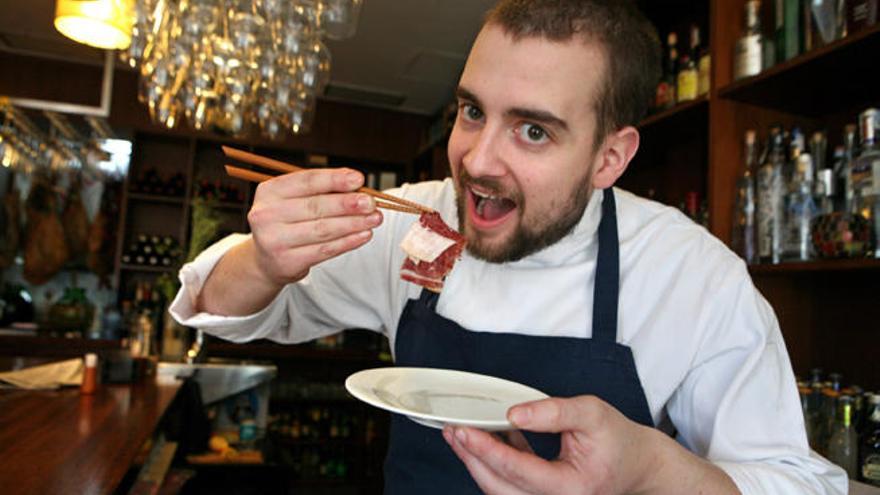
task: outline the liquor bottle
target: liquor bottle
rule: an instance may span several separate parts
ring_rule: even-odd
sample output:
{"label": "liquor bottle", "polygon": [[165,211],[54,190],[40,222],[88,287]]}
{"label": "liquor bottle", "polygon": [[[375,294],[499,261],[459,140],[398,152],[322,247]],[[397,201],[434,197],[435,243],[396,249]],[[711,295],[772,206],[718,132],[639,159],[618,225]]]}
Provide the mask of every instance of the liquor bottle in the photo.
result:
{"label": "liquor bottle", "polygon": [[[853,161],[852,171],[855,209],[864,217],[869,220],[872,226],[874,239],[880,239],[880,196],[880,147],[875,139],[877,129],[880,124],[880,112],[875,108],[869,108],[859,115],[861,144],[861,154]],[[880,242],[876,242],[874,257],[880,259]]]}
{"label": "liquor bottle", "polygon": [[655,100],[655,106],[660,110],[670,108],[675,105],[676,95],[676,77],[678,73],[678,52],[676,47],[677,43],[677,37],[676,33],[672,32],[667,35],[667,53],[665,59],[665,65],[662,79],[658,85]]}
{"label": "liquor bottle", "polygon": [[842,374],[833,372],[829,374],[830,388],[836,392],[841,392],[842,388]]}
{"label": "liquor bottle", "polygon": [[813,165],[815,173],[814,194],[816,205],[818,209],[818,214],[831,214],[834,210],[834,197],[838,191],[835,185],[833,169],[827,165],[826,159],[827,155],[827,137],[825,133],[821,131],[813,132],[809,145],[810,154],[813,159]]}
{"label": "liquor bottle", "polygon": [[816,443],[816,430],[815,432],[817,412],[813,406],[811,398],[812,391],[806,382],[799,382],[798,387],[799,395],[801,400],[802,412],[804,419],[805,428],[808,440],[808,444],[813,448]]}
{"label": "liquor bottle", "polygon": [[743,34],[736,42],[734,62],[734,79],[736,80],[755,75],[761,72],[763,66],[762,53],[763,37],[760,30],[760,0],[747,0],[745,7],[745,28]]}
{"label": "liquor bottle", "polygon": [[[789,193],[794,192],[795,188],[796,171],[798,166],[798,162],[800,155],[805,151],[805,142],[804,135],[799,127],[793,127],[789,135],[789,151],[788,158],[784,170],[784,179],[786,182],[786,191]],[[810,171],[810,176],[806,179],[812,183],[812,171]]]}
{"label": "liquor bottle", "polygon": [[857,474],[858,458],[858,441],[856,433],[851,423],[852,413],[852,398],[848,396],[841,396],[839,399],[838,410],[838,417],[830,436],[828,448],[828,459],[832,462],[843,468],[847,473],[850,479],[855,479]]}
{"label": "liquor bottle", "polygon": [[698,82],[699,76],[695,60],[689,55],[683,55],[681,58],[681,66],[677,78],[677,102],[679,103],[696,99],[698,92]]}
{"label": "liquor bottle", "polygon": [[846,187],[849,180],[849,176],[845,156],[845,146],[839,145],[834,148],[832,159],[832,170],[835,194],[834,195],[834,211],[847,212],[846,205]]}
{"label": "liquor bottle", "polygon": [[699,26],[695,24],[691,26],[691,57],[697,63],[698,77],[698,96],[702,96],[708,94],[711,84],[711,53],[708,47],[702,44]]}
{"label": "liquor bottle", "polygon": [[[818,215],[827,215],[837,211],[837,205],[835,199],[837,195],[836,183],[834,179],[833,168],[825,168],[818,171],[814,191],[815,201]],[[840,154],[842,155],[842,149]]]}
{"label": "liquor bottle", "polygon": [[776,0],[775,9],[775,26],[777,57],[777,62],[783,62],[792,59],[801,53],[802,43],[802,35],[800,0]]}
{"label": "liquor bottle", "polygon": [[818,211],[813,198],[812,173],[813,166],[810,154],[806,153],[800,153],[795,149],[797,155],[795,169],[793,173],[792,190],[787,201],[786,230],[786,242],[785,257],[790,260],[807,261],[812,258],[811,223]]}
{"label": "liquor bottle", "polygon": [[850,35],[874,25],[877,21],[878,5],[878,0],[850,0],[846,2],[846,32]]}
{"label": "liquor bottle", "polygon": [[775,49],[776,49],[775,58],[777,63],[785,60],[785,48],[786,42],[785,38],[786,34],[785,29],[785,4],[786,0],[773,0],[773,34]]}
{"label": "liquor bottle", "polygon": [[780,127],[773,127],[768,142],[769,151],[766,161],[760,167],[757,174],[757,243],[759,261],[767,263],[780,263],[782,255],[782,242],[784,206],[784,188],[783,169],[784,165],[783,136]]}
{"label": "liquor bottle", "polygon": [[695,191],[688,191],[685,196],[685,199],[680,208],[689,218],[695,222],[700,223],[699,213],[700,199],[699,193]]}
{"label": "liquor bottle", "polygon": [[859,461],[859,469],[860,479],[865,482],[876,486],[880,486],[880,395],[876,394],[869,394],[868,399],[868,416],[860,444]]}
{"label": "liquor bottle", "polygon": [[734,250],[749,264],[756,262],[755,229],[755,186],[754,173],[757,160],[757,154],[756,131],[748,130],[745,135],[744,164],[742,174],[737,183],[735,203],[734,231],[732,237]]}
{"label": "liquor bottle", "polygon": [[816,171],[827,168],[826,164],[827,150],[827,137],[825,133],[821,131],[815,131],[812,135],[809,142],[809,151],[813,159],[814,166]]}
{"label": "liquor bottle", "polygon": [[855,189],[853,182],[852,166],[856,156],[857,136],[857,126],[853,124],[847,124],[844,129],[844,159],[843,166],[839,171],[839,177],[843,177],[844,187],[844,212],[849,213],[856,213]]}

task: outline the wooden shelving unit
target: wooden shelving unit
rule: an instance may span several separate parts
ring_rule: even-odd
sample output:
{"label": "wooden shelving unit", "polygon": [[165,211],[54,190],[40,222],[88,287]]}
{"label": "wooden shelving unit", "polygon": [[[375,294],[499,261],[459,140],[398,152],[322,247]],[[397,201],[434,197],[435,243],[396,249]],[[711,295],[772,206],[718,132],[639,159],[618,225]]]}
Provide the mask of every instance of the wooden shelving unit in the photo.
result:
{"label": "wooden shelving unit", "polygon": [[[743,80],[733,81],[733,57],[735,44],[742,31],[745,0],[666,0],[639,2],[648,16],[655,24],[663,40],[671,29],[679,33],[679,50],[689,23],[698,23],[709,42],[712,59],[712,88],[707,96],[649,116],[638,124],[642,139],[639,151],[618,186],[677,207],[687,192],[695,192],[708,203],[710,231],[723,242],[730,242],[734,204],[734,186],[741,172],[743,136],[747,129],[757,129],[759,137],[764,140],[771,125],[797,126],[808,135],[815,130],[827,131],[830,150],[842,141],[843,125],[856,121],[857,114],[865,108],[880,105],[880,71],[876,71],[876,53],[880,52],[880,24],[803,54]],[[843,372],[846,381],[871,389],[880,389],[880,370],[875,367],[867,350],[877,347],[876,327],[880,317],[880,305],[876,304],[879,259],[845,259],[749,266],[754,282],[776,312],[796,372],[805,376],[812,367]]]}
{"label": "wooden shelving unit", "polygon": [[638,125],[639,130],[643,132],[649,132],[654,126],[667,126],[676,121],[687,120],[705,119],[707,116],[709,99],[705,95],[693,100],[678,104],[671,108],[650,115],[642,120]]}
{"label": "wooden shelving unit", "polygon": [[159,203],[177,204],[182,205],[186,200],[187,198],[181,197],[158,195],[139,193],[129,192],[128,195],[129,200]]}
{"label": "wooden shelving unit", "polygon": [[791,274],[815,272],[836,272],[858,270],[880,270],[880,260],[874,259],[843,259],[841,260],[825,260],[802,262],[794,262],[782,263],[774,265],[753,265],[749,267],[749,271],[753,274]]}
{"label": "wooden shelving unit", "polygon": [[208,343],[208,353],[213,356],[232,358],[248,358],[306,360],[326,362],[342,362],[367,365],[380,365],[384,362],[378,358],[378,353],[359,349],[340,348],[328,349],[322,349],[310,344],[306,345],[288,345],[262,341],[240,344],[229,343],[218,339],[211,339]]}
{"label": "wooden shelving unit", "polygon": [[130,264],[120,264],[119,268],[121,272],[132,272],[155,273],[169,273],[175,271],[175,268],[171,267],[159,266],[142,265]]}
{"label": "wooden shelving unit", "polygon": [[[696,190],[702,183],[709,208],[711,233],[727,243],[731,238],[735,183],[741,171],[743,135],[747,129],[755,129],[763,139],[771,125],[798,126],[806,133],[822,129],[829,134],[829,150],[842,141],[842,128],[866,108],[880,104],[880,78],[874,54],[880,51],[880,24],[783,62],[755,76],[737,81],[732,80],[734,46],[742,31],[745,0],[704,0],[668,2],[646,2],[646,10],[664,34],[690,7],[695,13],[697,23],[706,11],[712,59],[712,88],[705,102],[693,102],[650,117],[641,123],[645,155],[631,166],[644,167],[658,190],[658,198],[672,204],[683,189]],[[863,259],[855,260],[819,260],[810,262],[749,266],[756,285],[775,310],[796,373],[804,375],[813,367],[843,372],[846,381],[871,389],[880,388],[880,371],[873,364],[867,350],[877,348],[876,325],[880,318],[880,305],[876,304],[877,276],[880,260]],[[643,187],[634,191],[643,194],[647,180],[637,184]]]}
{"label": "wooden shelving unit", "polygon": [[870,28],[798,56],[751,77],[724,85],[718,92],[718,97],[811,117],[824,117],[844,109],[863,106],[869,102],[877,102],[880,96],[876,88],[880,85],[880,73],[877,69],[876,53],[880,53],[880,23]]}
{"label": "wooden shelving unit", "polygon": [[[148,167],[155,167],[160,176],[167,177],[182,172],[186,179],[185,196],[175,197],[131,192],[128,178],[123,190],[122,217],[117,246],[116,269],[120,300],[131,297],[136,283],[155,281],[158,276],[172,273],[178,268],[122,264],[121,257],[123,250],[140,234],[175,237],[186,254],[191,234],[193,201],[199,181],[204,180],[211,184],[237,185],[244,197],[243,201],[212,201],[212,207],[221,221],[219,236],[234,232],[248,232],[247,214],[254,192],[254,185],[225,176],[223,165],[227,160],[220,150],[222,140],[191,135],[173,135],[143,131],[135,133],[130,178],[136,177]],[[208,337],[205,344],[205,356],[238,361],[272,361],[280,371],[276,381],[294,382],[306,375],[314,383],[342,383],[348,374],[366,368],[388,365],[379,359],[378,352],[354,347],[327,349],[309,345],[283,345],[267,341],[259,341],[247,344],[235,344]],[[350,453],[358,467],[358,472],[344,479],[303,480],[290,478],[289,466],[280,466],[277,474],[293,489],[301,491],[303,487],[328,485],[363,486],[377,485],[378,475],[365,475],[368,464],[371,473],[381,473],[382,446],[367,446],[363,441],[357,442],[328,439],[301,443],[285,442],[277,448],[321,450],[324,446],[332,451],[342,449]],[[271,405],[274,411],[294,410],[315,406],[350,412],[364,419],[371,416],[380,429],[387,430],[388,414],[374,408],[368,409],[351,399],[312,399],[304,397],[296,400],[281,400]],[[399,181],[412,180],[410,167],[398,164],[331,156],[328,166],[357,164],[364,172],[395,171]],[[292,163],[308,163],[308,153],[283,145],[273,148],[260,141],[261,147],[238,145],[249,150]]]}

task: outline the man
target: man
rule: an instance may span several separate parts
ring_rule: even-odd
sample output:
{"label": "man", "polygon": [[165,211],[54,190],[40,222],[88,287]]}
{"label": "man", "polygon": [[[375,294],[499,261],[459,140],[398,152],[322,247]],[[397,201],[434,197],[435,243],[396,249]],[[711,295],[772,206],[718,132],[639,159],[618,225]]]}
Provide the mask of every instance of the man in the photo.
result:
{"label": "man", "polygon": [[[752,286],[744,264],[715,239],[675,210],[612,188],[636,152],[640,136],[633,126],[643,115],[658,78],[659,48],[653,28],[626,2],[610,0],[505,0],[491,12],[470,53],[458,87],[459,114],[449,141],[452,180],[405,186],[394,193],[434,207],[466,236],[467,249],[438,296],[397,278],[403,255],[397,244],[416,218],[398,213],[379,214],[368,197],[353,193],[364,177],[348,169],[300,172],[260,184],[249,217],[253,235],[227,238],[181,271],[184,286],[171,309],[184,323],[236,341],[266,337],[285,342],[299,342],[347,328],[372,328],[389,336],[397,365],[463,369],[523,382],[557,397],[511,408],[508,419],[527,435],[507,442],[470,428],[429,429],[395,414],[385,472],[387,493],[791,493],[845,493],[844,472],[809,452],[790,363],[772,310]],[[675,440],[652,426],[671,423],[677,432]]]}

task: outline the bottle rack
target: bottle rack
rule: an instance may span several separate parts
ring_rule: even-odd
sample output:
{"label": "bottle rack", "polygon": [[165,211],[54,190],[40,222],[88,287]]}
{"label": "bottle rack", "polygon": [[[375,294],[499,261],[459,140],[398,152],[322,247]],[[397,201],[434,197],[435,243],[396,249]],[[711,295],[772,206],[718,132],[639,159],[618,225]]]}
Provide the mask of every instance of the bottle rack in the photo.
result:
{"label": "bottle rack", "polygon": [[[747,129],[758,130],[759,136],[775,123],[789,128],[796,124],[811,130],[821,125],[829,130],[829,150],[839,143],[843,124],[855,121],[857,113],[864,108],[880,105],[880,72],[875,70],[876,60],[870,54],[880,52],[880,24],[802,54],[742,80],[733,81],[734,46],[742,31],[745,1],[709,0],[687,1],[675,0],[655,5],[651,2],[640,2],[662,34],[680,25],[679,20],[700,21],[701,13],[706,12],[712,60],[712,86],[707,97],[651,115],[638,125],[643,138],[640,151],[619,185],[642,195],[655,188],[656,199],[675,205],[684,190],[703,191],[708,202],[710,232],[726,243],[730,244],[734,209],[734,189],[743,161],[742,137]],[[872,389],[880,388],[880,371],[873,366],[866,350],[876,348],[876,336],[869,331],[880,319],[880,307],[876,303],[876,283],[880,259],[850,259],[784,263],[776,265],[750,265],[754,283],[775,309],[796,373],[805,374],[811,365],[844,370],[854,380]]]}

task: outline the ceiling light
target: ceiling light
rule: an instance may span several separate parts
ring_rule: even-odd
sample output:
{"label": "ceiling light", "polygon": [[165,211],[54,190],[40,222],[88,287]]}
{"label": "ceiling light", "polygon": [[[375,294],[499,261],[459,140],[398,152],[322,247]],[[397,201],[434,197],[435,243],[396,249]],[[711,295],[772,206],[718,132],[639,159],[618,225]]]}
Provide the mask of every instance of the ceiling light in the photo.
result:
{"label": "ceiling light", "polygon": [[59,32],[77,42],[101,49],[125,49],[131,44],[131,34],[134,21],[134,0],[57,0],[54,24]]}

